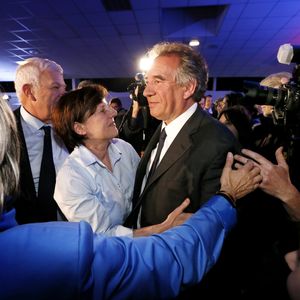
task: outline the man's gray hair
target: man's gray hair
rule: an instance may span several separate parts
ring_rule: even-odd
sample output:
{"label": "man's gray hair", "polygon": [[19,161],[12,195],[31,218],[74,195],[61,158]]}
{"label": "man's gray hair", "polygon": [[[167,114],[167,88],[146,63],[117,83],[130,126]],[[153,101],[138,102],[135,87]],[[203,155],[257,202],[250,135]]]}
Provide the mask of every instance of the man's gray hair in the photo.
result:
{"label": "man's gray hair", "polygon": [[279,88],[283,83],[282,81],[283,79],[288,82],[292,77],[292,74],[288,72],[280,72],[278,73],[270,74],[270,75],[263,79],[260,83],[260,85],[273,88]]}
{"label": "man's gray hair", "polygon": [[22,88],[24,84],[31,84],[36,87],[39,84],[40,76],[45,70],[50,70],[58,72],[63,74],[63,70],[61,66],[55,62],[51,60],[37,57],[35,57],[24,60],[16,70],[15,83],[15,87],[16,93],[19,99],[22,92]]}
{"label": "man's gray hair", "polygon": [[147,55],[150,59],[154,59],[159,56],[171,56],[173,55],[179,57],[180,61],[180,65],[177,71],[176,78],[176,82],[181,85],[185,84],[191,80],[196,79],[197,83],[197,87],[195,91],[194,96],[195,100],[200,99],[205,92],[207,88],[208,76],[208,71],[206,62],[204,58],[194,49],[186,44],[174,42],[163,42],[155,45],[149,51]]}

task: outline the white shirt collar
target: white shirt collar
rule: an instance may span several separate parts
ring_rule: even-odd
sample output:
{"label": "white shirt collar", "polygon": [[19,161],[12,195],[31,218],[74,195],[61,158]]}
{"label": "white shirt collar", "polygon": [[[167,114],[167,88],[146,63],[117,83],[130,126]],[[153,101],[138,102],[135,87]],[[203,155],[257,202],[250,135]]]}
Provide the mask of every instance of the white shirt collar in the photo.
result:
{"label": "white shirt collar", "polygon": [[[36,131],[41,129],[45,124],[45,123],[41,121],[37,118],[32,115],[28,112],[26,110],[23,106],[21,106],[20,111],[20,113],[22,117],[26,124],[28,124],[31,128],[36,130]],[[49,126],[51,126],[51,124],[46,124]],[[34,131],[33,129],[32,131]]]}
{"label": "white shirt collar", "polygon": [[179,132],[191,116],[193,115],[197,108],[198,103],[195,103],[184,112],[171,122],[167,125],[163,122],[162,126],[162,130],[164,127],[167,135],[166,141],[167,145],[166,146],[171,144]]}
{"label": "white shirt collar", "polygon": [[[75,148],[71,154],[71,156],[75,158],[75,160],[77,156],[82,161],[85,166],[88,166],[94,164],[98,162],[101,166],[105,167],[101,160],[96,157],[88,148],[83,145],[79,145],[81,146],[75,147]],[[112,166],[113,165],[121,158],[122,153],[121,151],[114,142],[113,138],[108,147],[109,154]]]}

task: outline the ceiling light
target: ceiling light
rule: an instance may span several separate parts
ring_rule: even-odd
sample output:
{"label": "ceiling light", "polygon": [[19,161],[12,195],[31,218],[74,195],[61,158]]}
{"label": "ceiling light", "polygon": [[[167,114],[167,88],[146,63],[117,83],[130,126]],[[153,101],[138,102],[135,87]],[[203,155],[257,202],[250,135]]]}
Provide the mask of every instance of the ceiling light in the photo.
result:
{"label": "ceiling light", "polygon": [[26,63],[23,59],[22,61],[16,61],[16,64],[21,65],[25,64]]}
{"label": "ceiling light", "polygon": [[39,50],[35,49],[32,49],[28,50],[28,53],[32,55],[38,55],[40,53]]}
{"label": "ceiling light", "polygon": [[2,97],[3,100],[9,101],[11,97],[10,95],[6,94],[5,93]]}
{"label": "ceiling light", "polygon": [[190,40],[189,45],[193,47],[199,46],[200,44],[199,40],[195,39],[191,39],[193,40]]}
{"label": "ceiling light", "polygon": [[148,71],[153,63],[153,60],[150,58],[146,56],[145,56],[141,58],[139,62],[139,69],[144,72]]}

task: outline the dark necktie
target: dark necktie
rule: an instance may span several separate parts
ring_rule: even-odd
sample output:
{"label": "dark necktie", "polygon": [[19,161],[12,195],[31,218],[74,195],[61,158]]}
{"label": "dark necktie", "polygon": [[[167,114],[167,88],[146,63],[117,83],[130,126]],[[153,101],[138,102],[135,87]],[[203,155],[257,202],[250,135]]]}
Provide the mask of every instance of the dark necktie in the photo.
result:
{"label": "dark necktie", "polygon": [[[154,174],[155,170],[157,167],[161,152],[167,135],[166,134],[165,129],[163,129],[160,134],[159,138],[159,142],[155,156],[147,178],[146,184],[146,186],[149,181],[150,177]],[[124,224],[124,226],[130,227],[137,228],[137,222],[138,216],[142,202],[140,198],[139,198],[132,211],[126,220]],[[133,203],[135,202],[133,198]]]}
{"label": "dark necktie", "polygon": [[157,167],[159,160],[162,149],[164,145],[165,140],[167,135],[166,136],[165,127],[161,132],[160,134],[158,147],[157,148],[156,154],[149,172],[148,174],[147,181],[147,183],[155,171]]}
{"label": "dark necktie", "polygon": [[45,133],[44,138],[44,142],[42,159],[41,164],[40,175],[39,179],[38,196],[39,205],[41,216],[41,221],[50,221],[57,220],[57,205],[53,197],[56,179],[56,175],[52,152],[51,131],[51,126],[44,126],[40,129],[43,129]]}

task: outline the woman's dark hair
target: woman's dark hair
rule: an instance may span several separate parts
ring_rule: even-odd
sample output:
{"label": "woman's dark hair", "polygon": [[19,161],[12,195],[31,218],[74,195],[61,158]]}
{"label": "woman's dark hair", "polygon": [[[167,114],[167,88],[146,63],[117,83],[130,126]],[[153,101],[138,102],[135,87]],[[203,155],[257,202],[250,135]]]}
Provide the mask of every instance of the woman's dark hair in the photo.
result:
{"label": "woman's dark hair", "polygon": [[104,98],[107,94],[107,90],[103,86],[96,84],[74,90],[63,95],[59,100],[54,107],[52,114],[52,123],[54,128],[56,132],[62,139],[67,147],[71,151],[76,146],[83,144],[85,137],[76,133],[74,129],[74,123],[77,122],[82,123],[95,112],[98,105],[102,102]]}
{"label": "woman's dark hair", "polygon": [[236,129],[238,133],[238,139],[242,147],[253,149],[253,137],[250,118],[246,108],[240,105],[234,105],[223,110],[218,117],[219,120],[223,114],[224,115],[226,120],[233,125]]}

